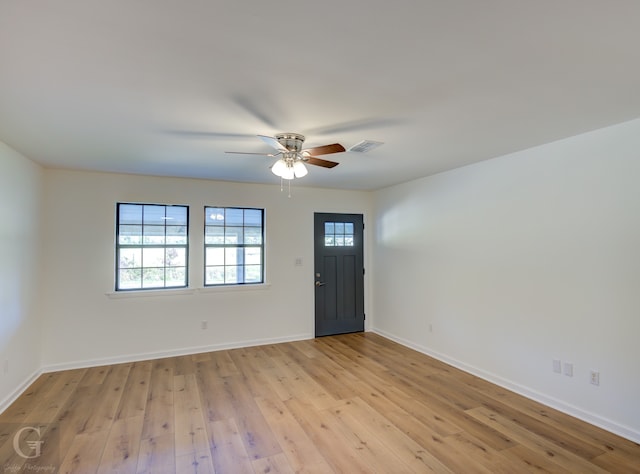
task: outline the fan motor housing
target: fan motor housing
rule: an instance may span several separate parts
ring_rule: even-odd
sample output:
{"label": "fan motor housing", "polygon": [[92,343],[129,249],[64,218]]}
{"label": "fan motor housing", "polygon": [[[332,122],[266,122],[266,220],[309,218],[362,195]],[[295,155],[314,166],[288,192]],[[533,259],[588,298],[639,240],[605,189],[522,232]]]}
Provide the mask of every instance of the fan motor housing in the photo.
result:
{"label": "fan motor housing", "polygon": [[302,145],[305,139],[305,136],[295,133],[281,133],[274,136],[278,141],[282,145],[290,151],[295,152],[300,152],[302,148]]}

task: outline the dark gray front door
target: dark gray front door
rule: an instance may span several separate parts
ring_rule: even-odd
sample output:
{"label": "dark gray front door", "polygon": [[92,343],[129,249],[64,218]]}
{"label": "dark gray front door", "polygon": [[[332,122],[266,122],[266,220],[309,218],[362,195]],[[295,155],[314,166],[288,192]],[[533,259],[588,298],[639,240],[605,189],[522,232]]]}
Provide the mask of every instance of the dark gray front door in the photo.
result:
{"label": "dark gray front door", "polygon": [[359,214],[341,214],[315,213],[314,219],[315,251],[315,337],[328,335],[364,331],[364,278],[363,255],[363,216]]}

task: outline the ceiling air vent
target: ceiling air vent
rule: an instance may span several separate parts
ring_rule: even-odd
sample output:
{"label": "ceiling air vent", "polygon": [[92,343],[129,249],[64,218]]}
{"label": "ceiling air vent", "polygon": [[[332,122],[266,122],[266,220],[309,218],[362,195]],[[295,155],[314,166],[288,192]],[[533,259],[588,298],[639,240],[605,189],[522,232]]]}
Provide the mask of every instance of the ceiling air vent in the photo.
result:
{"label": "ceiling air vent", "polygon": [[350,147],[347,151],[350,152],[354,152],[365,153],[383,144],[384,142],[375,141],[369,140],[364,140]]}

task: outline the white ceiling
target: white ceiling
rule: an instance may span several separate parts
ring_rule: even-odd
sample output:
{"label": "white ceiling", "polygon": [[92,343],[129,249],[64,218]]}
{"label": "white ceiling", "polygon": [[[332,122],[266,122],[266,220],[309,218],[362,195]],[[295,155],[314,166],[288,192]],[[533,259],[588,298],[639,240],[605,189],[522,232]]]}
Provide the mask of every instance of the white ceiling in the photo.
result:
{"label": "white ceiling", "polygon": [[0,140],[44,166],[269,183],[280,183],[268,170],[274,158],[225,154],[226,150],[268,153],[272,150],[254,135],[292,132],[306,134],[306,147],[338,142],[348,147],[364,139],[384,141],[384,145],[366,154],[346,153],[324,156],[341,164],[332,170],[316,167],[294,184],[353,189],[376,189],[640,117],[640,1],[636,0],[384,0],[259,1],[167,0],[0,0]]}

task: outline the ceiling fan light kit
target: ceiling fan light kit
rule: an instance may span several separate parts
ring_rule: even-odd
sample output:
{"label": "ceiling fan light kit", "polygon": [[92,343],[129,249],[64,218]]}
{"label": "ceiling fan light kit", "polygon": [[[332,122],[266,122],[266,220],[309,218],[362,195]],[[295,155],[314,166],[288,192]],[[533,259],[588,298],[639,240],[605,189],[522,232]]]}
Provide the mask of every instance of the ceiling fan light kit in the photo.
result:
{"label": "ceiling fan light kit", "polygon": [[293,154],[289,153],[285,153],[283,158],[278,159],[271,169],[275,175],[287,180],[291,180],[295,178],[300,178],[306,175],[308,172],[302,160]]}
{"label": "ceiling fan light kit", "polygon": [[[339,163],[319,158],[315,155],[323,155],[342,152],[346,151],[344,147],[337,143],[306,149],[301,148],[306,136],[296,133],[282,133],[272,136],[258,135],[261,140],[275,149],[278,153],[256,153],[265,156],[274,157],[279,156],[279,158],[270,169],[277,176],[284,180],[290,180],[303,177],[309,173],[305,164],[309,164],[326,168],[332,168],[338,165]],[[242,152],[226,152],[229,153],[244,153]]]}

